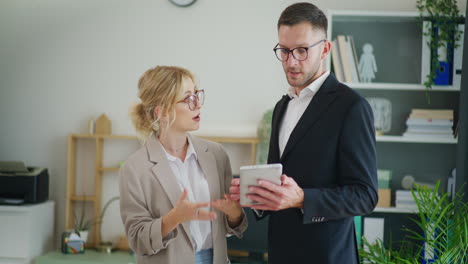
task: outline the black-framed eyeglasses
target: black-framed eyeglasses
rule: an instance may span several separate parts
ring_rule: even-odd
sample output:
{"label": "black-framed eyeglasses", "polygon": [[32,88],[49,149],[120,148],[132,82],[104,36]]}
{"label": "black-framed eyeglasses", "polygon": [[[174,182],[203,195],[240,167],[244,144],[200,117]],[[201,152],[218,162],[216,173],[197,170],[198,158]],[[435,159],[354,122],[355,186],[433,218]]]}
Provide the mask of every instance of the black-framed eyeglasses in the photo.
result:
{"label": "black-framed eyeglasses", "polygon": [[203,105],[204,103],[205,97],[205,93],[203,89],[199,90],[198,90],[193,94],[175,103],[186,103],[191,111],[194,111],[198,105]]}
{"label": "black-framed eyeglasses", "polygon": [[327,41],[323,39],[307,47],[297,47],[293,49],[283,48],[279,48],[279,43],[274,46],[273,50],[278,60],[283,61],[287,61],[289,58],[289,54],[292,53],[293,58],[297,60],[298,61],[303,61],[307,59],[308,57],[308,52],[309,48],[311,48],[317,45],[322,42]]}

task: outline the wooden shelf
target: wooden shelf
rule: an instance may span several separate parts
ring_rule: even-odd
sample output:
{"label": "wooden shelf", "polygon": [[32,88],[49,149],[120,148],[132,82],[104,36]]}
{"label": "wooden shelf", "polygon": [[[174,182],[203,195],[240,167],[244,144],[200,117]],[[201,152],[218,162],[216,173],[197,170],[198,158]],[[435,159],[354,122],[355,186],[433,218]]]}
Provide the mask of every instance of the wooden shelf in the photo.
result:
{"label": "wooden shelf", "polygon": [[98,169],[100,170],[98,171],[107,172],[118,172],[120,169],[120,167],[103,167]]}
{"label": "wooden shelf", "polygon": [[200,136],[200,138],[206,139],[212,141],[220,143],[230,143],[249,144],[258,144],[259,141],[258,138],[245,138],[227,137],[214,137]]}
{"label": "wooden shelf", "polygon": [[138,139],[138,137],[133,135],[113,135],[91,134],[71,134],[70,136],[74,138],[93,139]]}
{"label": "wooden shelf", "polygon": [[459,92],[461,87],[447,86],[432,86],[432,88],[428,89],[422,84],[413,84],[391,83],[345,83],[350,87],[355,89],[376,90],[388,90],[411,91],[425,91],[452,92]]}
{"label": "wooden shelf", "polygon": [[410,208],[406,208],[388,207],[389,208],[383,207],[376,207],[373,212],[378,213],[382,212],[385,213],[411,213],[415,214],[419,212],[418,211],[417,209]]}
{"label": "wooden shelf", "polygon": [[201,138],[215,142],[220,143],[227,143],[242,144],[246,144],[250,145],[251,150],[250,151],[250,164],[253,165],[256,163],[257,151],[257,145],[259,142],[258,138],[248,137],[223,137],[203,136],[198,136]]}
{"label": "wooden shelf", "polygon": [[[67,229],[74,229],[74,215],[77,202],[81,201],[92,202],[93,212],[90,218],[98,217],[101,213],[102,187],[102,180],[104,172],[117,172],[121,169],[118,167],[104,167],[103,163],[104,149],[104,144],[110,143],[105,139],[132,140],[136,140],[139,138],[134,135],[120,135],[88,134],[70,134],[68,137],[68,159],[67,178],[66,215],[65,224]],[[94,196],[79,196],[75,194],[76,181],[80,178],[76,175],[77,161],[77,145],[82,143],[81,140],[89,141],[95,141],[95,146],[94,151],[95,155],[94,160],[95,167],[94,176]],[[253,165],[256,159],[256,149],[258,142],[258,138],[232,137],[205,137],[202,138],[216,142],[225,143],[246,144],[250,146],[250,160]],[[92,231],[92,236],[86,244],[92,248],[97,242],[101,240],[100,235],[100,225],[94,225]]]}
{"label": "wooden shelf", "polygon": [[401,136],[385,135],[383,136],[376,136],[376,141],[379,142],[389,142],[410,143],[419,143],[440,144],[457,144],[458,140],[455,138],[446,138],[448,139],[433,137],[428,137],[414,138]]}
{"label": "wooden shelf", "polygon": [[75,201],[95,201],[96,197],[94,196],[72,196],[70,199],[70,200]]}

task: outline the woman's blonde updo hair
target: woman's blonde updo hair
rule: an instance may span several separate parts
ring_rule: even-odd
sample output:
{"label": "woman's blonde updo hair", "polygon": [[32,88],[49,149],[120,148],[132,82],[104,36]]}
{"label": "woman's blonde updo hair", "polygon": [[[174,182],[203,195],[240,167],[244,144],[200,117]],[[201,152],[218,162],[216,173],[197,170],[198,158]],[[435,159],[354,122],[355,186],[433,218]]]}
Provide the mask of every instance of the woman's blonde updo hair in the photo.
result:
{"label": "woman's blonde updo hair", "polygon": [[[172,120],[166,124],[168,128],[175,119],[175,103],[180,100],[184,92],[182,84],[184,78],[190,78],[195,84],[195,76],[188,70],[180,67],[172,66],[157,66],[146,71],[140,78],[138,83],[139,95],[141,102],[132,107],[130,112],[131,118],[138,133],[145,138],[153,134],[159,135],[160,129],[160,116],[167,115],[172,111]],[[155,109],[156,105],[160,107],[159,117],[155,115]]]}

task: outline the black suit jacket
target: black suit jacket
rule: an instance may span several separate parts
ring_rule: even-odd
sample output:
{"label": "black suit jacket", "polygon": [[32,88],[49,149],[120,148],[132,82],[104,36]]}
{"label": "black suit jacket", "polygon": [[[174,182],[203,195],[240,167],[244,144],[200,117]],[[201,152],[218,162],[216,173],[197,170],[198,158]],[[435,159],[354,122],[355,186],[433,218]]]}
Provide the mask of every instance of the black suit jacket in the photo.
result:
{"label": "black suit jacket", "polygon": [[278,143],[279,129],[290,99],[286,94],[276,105],[273,114],[268,163],[282,163],[284,174],[293,178],[304,191],[304,213],[299,209],[288,209],[269,213],[268,238],[269,262],[274,264],[295,263],[341,264],[348,263],[359,263],[353,216],[370,214],[378,201],[375,141],[375,134],[372,111],[367,101],[348,87],[338,81],[331,73],[313,98],[292,132],[281,157]]}

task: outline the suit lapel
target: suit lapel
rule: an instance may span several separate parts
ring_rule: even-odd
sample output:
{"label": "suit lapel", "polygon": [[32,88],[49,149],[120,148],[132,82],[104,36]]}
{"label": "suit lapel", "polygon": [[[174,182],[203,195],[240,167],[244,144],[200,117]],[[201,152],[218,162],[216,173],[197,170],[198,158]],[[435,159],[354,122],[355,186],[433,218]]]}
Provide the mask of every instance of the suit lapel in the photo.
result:
{"label": "suit lapel", "polygon": [[336,98],[336,88],[338,83],[334,76],[331,74],[325,81],[322,85],[318,92],[314,96],[303,114],[296,125],[291,134],[281,157],[282,162],[284,158],[304,136],[307,132],[314,124],[323,114],[332,101]]}
{"label": "suit lapel", "polygon": [[[173,207],[175,207],[182,193],[181,189],[176,177],[173,172],[169,165],[167,158],[160,142],[156,137],[151,137],[147,143],[147,149],[149,156],[149,160],[155,164],[152,168],[153,173],[160,183],[162,187],[165,191]],[[186,235],[191,242],[192,247],[195,244],[191,237],[190,232],[189,222],[185,222],[181,224]]]}
{"label": "suit lapel", "polygon": [[[207,145],[202,141],[195,137],[189,136],[198,157],[198,161],[200,166],[206,177],[208,184],[210,192],[210,200],[214,201],[221,198],[220,187],[220,176],[217,169],[215,157],[213,152],[211,152]],[[212,230],[213,244],[217,235],[218,225],[218,221],[212,221]]]}
{"label": "suit lapel", "polygon": [[278,162],[280,157],[279,156],[280,151],[279,150],[279,133],[280,125],[285,113],[289,100],[290,102],[290,98],[288,95],[284,95],[280,101],[278,102],[278,106],[277,106],[275,115],[272,118],[272,130],[270,142],[270,146],[268,163],[274,163]]}

